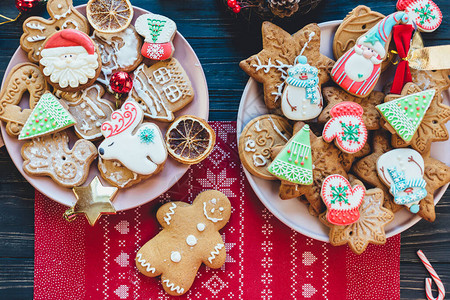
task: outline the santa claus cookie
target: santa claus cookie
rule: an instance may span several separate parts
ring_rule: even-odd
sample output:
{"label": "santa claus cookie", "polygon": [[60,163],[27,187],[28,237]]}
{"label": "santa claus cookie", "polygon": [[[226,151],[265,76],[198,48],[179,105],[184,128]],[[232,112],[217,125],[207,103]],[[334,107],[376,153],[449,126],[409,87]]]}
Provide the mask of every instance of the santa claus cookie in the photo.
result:
{"label": "santa claus cookie", "polygon": [[41,53],[40,66],[47,80],[55,89],[63,91],[72,92],[80,90],[93,84],[99,75],[101,70],[101,59],[99,53],[98,48],[89,36],[80,31],[72,29],[66,29],[57,32],[50,36],[44,44]]}
{"label": "santa claus cookie", "polygon": [[141,50],[141,54],[145,57],[155,60],[165,60],[170,58],[175,50],[172,41],[177,31],[177,28],[175,22],[165,16],[149,13],[150,14],[145,14],[138,17],[135,23],[135,27],[137,32],[144,37],[144,43]]}
{"label": "santa claus cookie", "polygon": [[405,23],[409,20],[408,15],[403,12],[396,12],[384,18],[366,33],[357,39],[355,46],[350,49],[341,57],[337,61],[331,71],[331,76],[334,81],[345,90],[358,97],[366,97],[372,91],[380,76],[381,68],[381,64],[386,57],[391,37],[391,33],[393,26],[399,23]]}
{"label": "santa claus cookie", "polygon": [[198,195],[191,206],[184,202],[168,202],[157,211],[157,218],[162,227],[162,231],[143,246],[136,255],[136,265],[139,271],[146,276],[153,277],[161,275],[162,286],[168,294],[176,296],[186,293],[191,286],[202,263],[211,268],[219,268],[225,263],[226,253],[225,244],[219,232],[229,220],[231,212],[231,205],[229,199],[221,192],[214,190],[209,190]]}

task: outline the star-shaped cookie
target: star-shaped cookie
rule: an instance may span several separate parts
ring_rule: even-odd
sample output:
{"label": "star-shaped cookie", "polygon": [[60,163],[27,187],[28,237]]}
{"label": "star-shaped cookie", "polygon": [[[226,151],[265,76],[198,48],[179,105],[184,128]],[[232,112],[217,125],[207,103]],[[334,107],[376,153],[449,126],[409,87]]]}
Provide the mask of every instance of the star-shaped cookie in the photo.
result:
{"label": "star-shaped cookie", "polygon": [[[394,214],[388,209],[383,206],[383,191],[377,188],[367,190],[363,201],[359,209],[360,217],[358,221],[352,224],[344,226],[340,226],[329,223],[326,217],[326,213],[321,214],[319,218],[321,222],[330,228],[329,236],[331,245],[338,246],[348,244],[350,248],[354,253],[359,254],[363,253],[367,247],[369,243],[380,245],[385,244],[386,240],[386,236],[384,227],[394,219]],[[352,182],[352,186],[356,184],[361,185],[363,184],[357,180]]]}
{"label": "star-shaped cookie", "polygon": [[267,108],[272,109],[280,107],[281,103],[281,97],[288,68],[292,66],[296,57],[300,54],[302,47],[308,42],[302,55],[306,56],[309,64],[319,69],[319,86],[330,79],[329,72],[334,64],[333,60],[320,53],[320,27],[316,24],[310,24],[304,27],[291,36],[290,34],[279,27],[269,22],[264,22],[262,26],[263,50],[257,54],[252,56],[247,59],[240,62],[240,66],[248,75],[264,85],[264,98]]}
{"label": "star-shaped cookie", "polygon": [[386,94],[378,91],[372,91],[367,98],[359,98],[349,94],[343,90],[339,88],[335,87],[324,87],[322,91],[323,96],[327,103],[327,105],[322,111],[318,118],[318,123],[325,123],[331,118],[330,113],[333,106],[344,101],[349,101],[354,102],[359,104],[364,108],[364,112],[362,117],[365,125],[368,130],[376,130],[380,128],[379,121],[380,123],[380,115],[375,106],[382,103]]}
{"label": "star-shaped cookie", "polygon": [[[437,89],[436,93],[422,121],[412,139],[408,144],[396,134],[393,134],[391,142],[393,147],[397,148],[410,146],[422,154],[428,154],[430,150],[432,141],[444,141],[449,139],[449,135],[445,126],[446,122],[450,120],[450,107],[443,104],[442,90],[435,87]],[[420,87],[413,83],[408,83],[403,87],[401,95],[390,94],[386,96],[385,101],[386,102],[408,95],[423,91]],[[388,128],[389,126],[383,119],[382,121],[383,127]]]}

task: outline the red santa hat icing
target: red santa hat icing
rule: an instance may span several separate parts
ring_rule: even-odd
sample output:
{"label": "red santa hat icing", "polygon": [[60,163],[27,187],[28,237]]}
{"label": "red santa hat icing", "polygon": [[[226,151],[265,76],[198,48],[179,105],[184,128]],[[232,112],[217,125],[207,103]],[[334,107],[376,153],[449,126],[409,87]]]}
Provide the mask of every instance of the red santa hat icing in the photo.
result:
{"label": "red santa hat icing", "polygon": [[83,53],[87,52],[89,55],[93,55],[95,52],[95,47],[93,42],[89,36],[82,32],[77,30],[71,29],[66,29],[58,32],[52,35],[46,42],[44,46],[44,50],[42,52],[42,56],[51,55],[55,55],[67,53]]}

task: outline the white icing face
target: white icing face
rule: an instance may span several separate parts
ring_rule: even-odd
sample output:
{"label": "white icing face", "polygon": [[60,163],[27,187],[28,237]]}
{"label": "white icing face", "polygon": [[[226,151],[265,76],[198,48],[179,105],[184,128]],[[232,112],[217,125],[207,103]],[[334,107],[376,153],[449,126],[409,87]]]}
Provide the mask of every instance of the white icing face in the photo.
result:
{"label": "white icing face", "polygon": [[203,203],[203,211],[206,218],[212,222],[215,223],[223,220],[223,215],[224,209],[221,203],[220,199],[212,198],[212,199]]}
{"label": "white icing face", "polygon": [[180,252],[176,251],[173,251],[171,254],[171,261],[177,263],[181,261],[181,256]]}
{"label": "white icing face", "polygon": [[189,235],[186,239],[186,243],[190,246],[195,246],[197,243],[197,238],[193,235]]}

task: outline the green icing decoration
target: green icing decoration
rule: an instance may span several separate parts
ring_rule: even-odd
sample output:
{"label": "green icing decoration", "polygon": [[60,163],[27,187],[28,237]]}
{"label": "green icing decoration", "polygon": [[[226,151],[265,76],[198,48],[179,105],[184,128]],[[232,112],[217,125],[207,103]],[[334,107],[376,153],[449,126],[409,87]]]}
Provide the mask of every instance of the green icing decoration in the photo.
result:
{"label": "green icing decoration", "polygon": [[385,120],[391,125],[399,136],[406,142],[411,141],[425,114],[428,109],[435,94],[435,90],[430,89],[393,100],[376,106]]}
{"label": "green icing decoration", "polygon": [[19,140],[31,138],[47,134],[61,130],[76,123],[70,113],[65,109],[54,95],[50,93],[43,94],[23,127],[19,136]]}
{"label": "green icing decoration", "polygon": [[269,165],[268,170],[270,173],[283,180],[298,184],[309,185],[313,183],[312,162],[310,139],[310,129],[308,125],[304,125],[302,129],[290,140],[277,156],[273,162]]}
{"label": "green icing decoration", "polygon": [[349,124],[342,122],[341,125],[343,132],[342,140],[345,141],[349,141],[358,142],[359,140],[359,129],[360,125],[358,124],[356,124],[352,125],[351,123]]}
{"label": "green icing decoration", "polygon": [[154,42],[155,44],[160,34],[161,30],[164,26],[167,21],[166,20],[152,19],[147,19],[150,31],[151,31],[153,43]]}
{"label": "green icing decoration", "polygon": [[431,8],[430,10],[430,5],[428,2],[426,5],[421,7],[420,9],[416,8],[415,7],[414,12],[418,14],[421,20],[420,19],[420,24],[423,24],[430,19],[434,19],[433,20],[437,17],[433,14],[433,10]]}
{"label": "green icing decoration", "polygon": [[343,202],[346,204],[348,204],[349,199],[348,201],[347,193],[348,187],[339,185],[340,186],[331,186],[331,204],[335,204],[336,202],[340,203]]}

